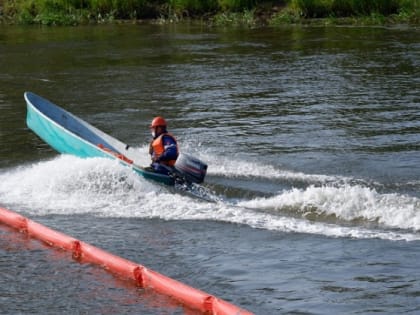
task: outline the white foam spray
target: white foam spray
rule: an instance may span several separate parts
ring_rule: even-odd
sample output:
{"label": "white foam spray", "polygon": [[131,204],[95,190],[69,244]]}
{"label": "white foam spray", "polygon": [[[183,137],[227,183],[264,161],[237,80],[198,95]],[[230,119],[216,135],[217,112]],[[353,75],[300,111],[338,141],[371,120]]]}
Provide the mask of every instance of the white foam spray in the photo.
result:
{"label": "white foam spray", "polygon": [[[346,185],[339,187],[326,186],[320,187],[310,186],[305,189],[293,189],[279,193],[275,196],[268,198],[257,198],[250,200],[242,200],[235,205],[224,201],[214,202],[207,202],[175,193],[163,186],[144,179],[116,161],[101,158],[83,159],[71,156],[61,155],[53,159],[12,169],[0,171],[0,202],[2,206],[9,206],[14,210],[22,209],[34,215],[61,214],[69,215],[90,214],[107,217],[161,218],[167,220],[210,220],[245,224],[252,227],[286,232],[319,234],[331,237],[378,238],[394,240],[420,240],[420,218],[419,213],[420,203],[418,199],[396,194],[380,194],[373,189],[367,187]],[[365,220],[374,220],[382,224],[383,228],[372,229],[354,224],[341,225],[320,221],[309,221],[305,216],[309,208],[321,215],[333,215],[343,220],[349,221],[361,218]],[[221,161],[228,173],[233,176],[244,173],[241,167]],[[292,216],[282,208],[291,208],[298,214]]]}

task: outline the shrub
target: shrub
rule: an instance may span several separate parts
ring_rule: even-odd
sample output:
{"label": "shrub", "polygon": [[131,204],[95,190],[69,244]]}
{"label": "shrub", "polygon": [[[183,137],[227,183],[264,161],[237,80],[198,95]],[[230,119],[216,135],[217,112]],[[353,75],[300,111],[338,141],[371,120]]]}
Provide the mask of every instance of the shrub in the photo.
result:
{"label": "shrub", "polygon": [[249,9],[256,5],[257,1],[255,0],[218,0],[218,4],[222,11],[241,11]]}

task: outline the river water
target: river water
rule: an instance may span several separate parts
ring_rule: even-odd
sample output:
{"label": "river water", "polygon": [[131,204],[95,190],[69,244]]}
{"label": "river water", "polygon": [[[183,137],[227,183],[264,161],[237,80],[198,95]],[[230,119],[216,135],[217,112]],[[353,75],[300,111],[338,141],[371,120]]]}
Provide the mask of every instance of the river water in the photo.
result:
{"label": "river water", "polygon": [[[0,204],[48,226],[150,268],[258,314],[419,314],[420,307],[420,29],[404,27],[288,27],[273,29],[217,29],[184,25],[115,25],[70,28],[0,27]],[[0,313],[79,314],[189,314],[193,312],[166,298],[143,290],[96,267],[75,262],[63,252],[53,250],[0,224]],[[155,115],[163,115],[169,122],[170,131],[177,136],[181,151],[191,153],[209,164],[205,185],[215,202],[205,201],[180,194],[137,176],[116,162],[102,159],[81,159],[57,154],[25,126],[24,91],[32,91],[52,101],[113,136],[135,147],[144,166],[148,164],[149,123]]]}

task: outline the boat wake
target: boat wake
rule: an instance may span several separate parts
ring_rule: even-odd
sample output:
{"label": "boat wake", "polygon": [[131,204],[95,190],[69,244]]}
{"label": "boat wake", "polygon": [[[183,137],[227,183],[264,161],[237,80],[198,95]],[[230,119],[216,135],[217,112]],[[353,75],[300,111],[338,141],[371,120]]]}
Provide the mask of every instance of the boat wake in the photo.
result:
{"label": "boat wake", "polygon": [[[32,215],[69,215],[90,214],[103,217],[117,217],[158,218],[166,220],[209,220],[244,224],[256,228],[285,232],[317,234],[331,237],[376,238],[392,240],[420,240],[420,202],[418,198],[395,193],[379,193],[375,188],[353,183],[346,179],[320,175],[307,175],[302,173],[284,172],[273,168],[274,175],[289,183],[297,180],[308,183],[301,187],[282,187],[277,191],[267,196],[241,197],[241,193],[230,199],[213,192],[212,187],[197,188],[195,193],[206,198],[192,198],[191,194],[175,193],[171,188],[145,180],[126,167],[113,160],[100,158],[81,159],[73,156],[60,155],[53,159],[11,169],[0,170],[0,205]],[[221,160],[216,168],[209,168],[210,179],[216,180],[225,171],[223,176],[229,179],[246,176],[251,183],[265,175],[252,163],[234,164]]]}

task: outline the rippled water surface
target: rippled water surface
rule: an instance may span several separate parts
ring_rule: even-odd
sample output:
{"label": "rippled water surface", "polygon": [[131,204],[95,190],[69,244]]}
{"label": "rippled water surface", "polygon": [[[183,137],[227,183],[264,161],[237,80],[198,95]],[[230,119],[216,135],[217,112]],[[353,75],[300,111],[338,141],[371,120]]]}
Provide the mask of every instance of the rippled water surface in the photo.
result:
{"label": "rippled water surface", "polygon": [[[420,312],[420,62],[420,32],[417,28],[291,27],[276,29],[238,30],[212,29],[189,26],[116,25],[72,28],[0,27],[0,206],[12,209],[46,225],[136,262],[258,314],[391,314]],[[57,313],[194,314],[170,299],[145,291],[96,267],[75,262],[65,253],[53,250],[0,224],[0,313]],[[25,126],[26,110],[23,97],[24,91],[31,91],[49,99],[104,131],[134,147],[144,165],[148,164],[149,123],[155,115],[165,115],[184,152],[188,152],[207,162],[209,167],[205,185],[215,203],[183,195],[139,177],[114,161],[99,159],[82,159],[57,154]]]}

